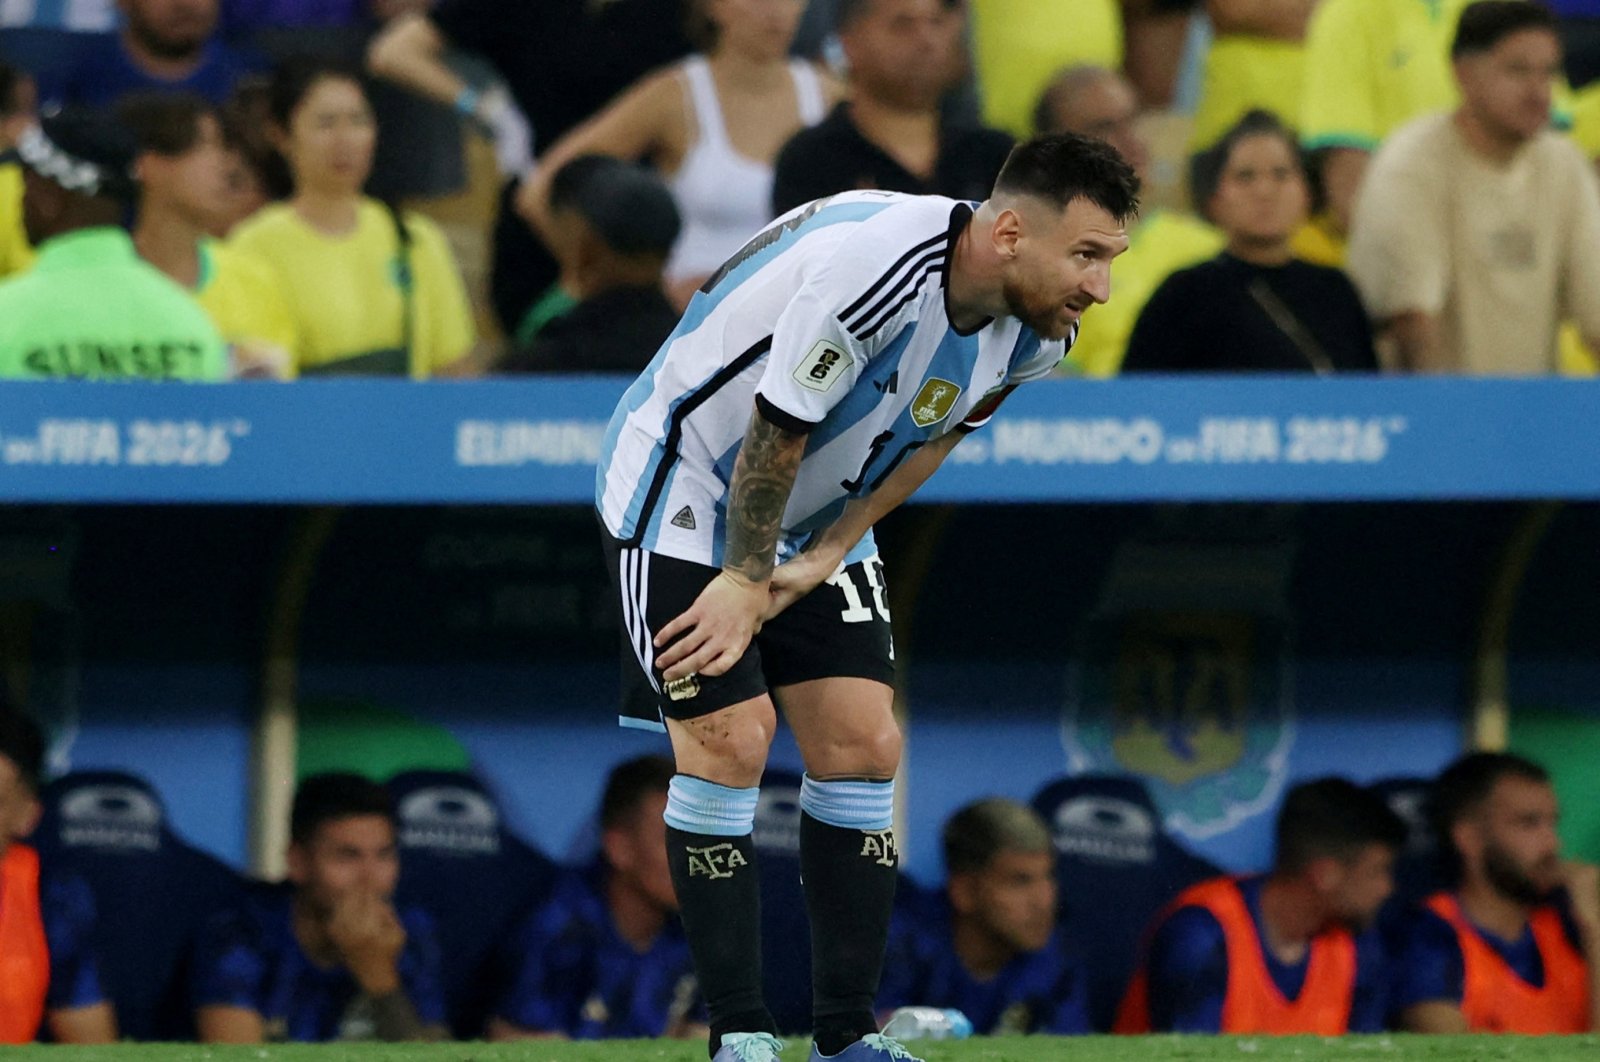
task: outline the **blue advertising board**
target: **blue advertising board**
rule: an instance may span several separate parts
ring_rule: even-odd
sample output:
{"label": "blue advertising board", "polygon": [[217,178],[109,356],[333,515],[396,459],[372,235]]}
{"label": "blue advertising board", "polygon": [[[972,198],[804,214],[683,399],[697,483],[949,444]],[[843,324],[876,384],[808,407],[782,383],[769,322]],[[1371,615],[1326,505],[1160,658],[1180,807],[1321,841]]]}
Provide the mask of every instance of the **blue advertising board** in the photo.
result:
{"label": "blue advertising board", "polygon": [[[1018,389],[987,428],[965,441],[919,497],[922,501],[1421,500],[1600,497],[1600,390],[1588,382],[1559,380],[1206,378],[1102,382],[1050,381]],[[245,383],[227,385],[7,383],[0,409],[0,498],[14,502],[582,504],[589,501],[606,422],[624,384],[616,378],[476,382],[305,381],[292,385]]]}

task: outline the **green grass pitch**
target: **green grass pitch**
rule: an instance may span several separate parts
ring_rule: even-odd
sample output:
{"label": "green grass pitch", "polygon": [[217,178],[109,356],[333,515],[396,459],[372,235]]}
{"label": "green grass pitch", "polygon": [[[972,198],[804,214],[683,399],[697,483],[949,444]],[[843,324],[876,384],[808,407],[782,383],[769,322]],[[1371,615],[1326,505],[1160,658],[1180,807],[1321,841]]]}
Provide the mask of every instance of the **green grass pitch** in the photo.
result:
{"label": "green grass pitch", "polygon": [[[1600,1036],[1549,1038],[1489,1037],[1424,1037],[1385,1035],[1331,1039],[1238,1037],[1000,1037],[913,1045],[928,1062],[1279,1062],[1494,1062],[1500,1060],[1539,1062],[1600,1062]],[[48,1047],[7,1048],[3,1054],[7,1062],[704,1062],[706,1055],[701,1044],[665,1041],[615,1041],[600,1043],[536,1042],[516,1044],[375,1045],[275,1045],[256,1047],[127,1044],[96,1048]],[[791,1041],[784,1062],[806,1062],[805,1041]]]}

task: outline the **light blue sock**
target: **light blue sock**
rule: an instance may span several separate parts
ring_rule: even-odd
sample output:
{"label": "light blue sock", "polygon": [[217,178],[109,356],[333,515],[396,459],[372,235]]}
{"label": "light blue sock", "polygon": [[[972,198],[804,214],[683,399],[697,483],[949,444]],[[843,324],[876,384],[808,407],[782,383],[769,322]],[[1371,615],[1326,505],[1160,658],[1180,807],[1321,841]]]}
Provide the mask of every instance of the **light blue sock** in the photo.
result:
{"label": "light blue sock", "polygon": [[890,829],[893,823],[894,783],[892,779],[883,781],[851,780],[817,781],[808,774],[803,777],[800,798],[801,810],[818,821],[840,828],[873,831]]}
{"label": "light blue sock", "polygon": [[716,836],[735,837],[749,835],[752,831],[759,793],[758,787],[732,788],[689,775],[677,774],[669,784],[667,806],[664,818],[668,826],[686,833]]}

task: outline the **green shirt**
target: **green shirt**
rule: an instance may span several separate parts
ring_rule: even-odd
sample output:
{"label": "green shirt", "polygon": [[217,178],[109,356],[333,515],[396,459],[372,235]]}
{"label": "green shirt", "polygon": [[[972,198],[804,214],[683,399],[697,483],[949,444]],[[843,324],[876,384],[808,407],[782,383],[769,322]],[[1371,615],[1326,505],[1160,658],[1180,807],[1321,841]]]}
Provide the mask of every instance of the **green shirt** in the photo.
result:
{"label": "green shirt", "polygon": [[102,227],[77,231],[48,240],[40,247],[32,270],[0,284],[0,379],[101,379],[220,380],[228,377],[228,355],[218,332],[192,296],[158,270],[139,259],[129,236],[120,229]]}

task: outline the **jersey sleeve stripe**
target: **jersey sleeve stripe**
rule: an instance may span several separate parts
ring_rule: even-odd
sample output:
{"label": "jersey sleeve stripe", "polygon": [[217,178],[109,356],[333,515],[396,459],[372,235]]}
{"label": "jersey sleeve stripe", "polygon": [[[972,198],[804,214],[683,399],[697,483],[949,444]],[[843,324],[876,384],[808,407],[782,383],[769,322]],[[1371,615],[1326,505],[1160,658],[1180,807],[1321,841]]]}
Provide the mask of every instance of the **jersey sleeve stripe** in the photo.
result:
{"label": "jersey sleeve stripe", "polygon": [[909,303],[919,297],[928,278],[943,269],[944,260],[942,256],[937,260],[929,263],[913,285],[868,328],[855,334],[858,340],[864,342],[870,339],[887,324]]}
{"label": "jersey sleeve stripe", "polygon": [[839,314],[841,320],[849,318],[874,298],[883,287],[891,282],[908,263],[930,249],[946,242],[947,234],[941,233],[913,247],[899,259],[870,287],[857,300]]}
{"label": "jersey sleeve stripe", "polygon": [[656,467],[638,515],[633,535],[622,543],[626,546],[635,547],[640,545],[649,526],[656,506],[678,459],[684,423],[691,414],[747,368],[769,352],[774,336],[767,335],[747,349],[713,376],[698,390],[690,394],[674,408],[671,414],[662,457]]}
{"label": "jersey sleeve stripe", "polygon": [[817,423],[808,421],[789,413],[758,392],[755,397],[755,405],[762,417],[782,430],[794,434],[808,434],[816,428]]}
{"label": "jersey sleeve stripe", "polygon": [[920,286],[929,268],[943,262],[947,253],[943,246],[929,252],[916,262],[900,281],[893,286],[870,308],[843,322],[852,332],[858,334],[876,320],[885,307],[893,303],[897,306],[904,305],[902,296],[910,285],[913,289]]}

